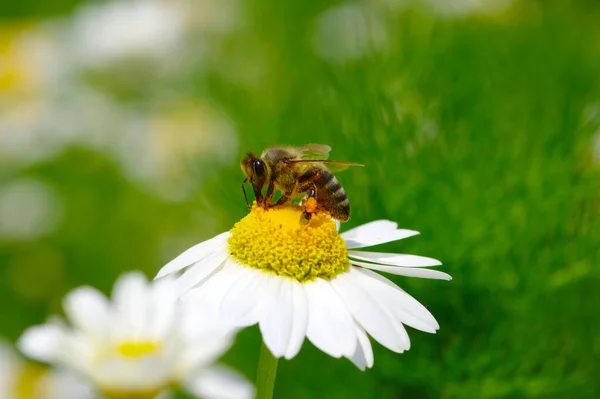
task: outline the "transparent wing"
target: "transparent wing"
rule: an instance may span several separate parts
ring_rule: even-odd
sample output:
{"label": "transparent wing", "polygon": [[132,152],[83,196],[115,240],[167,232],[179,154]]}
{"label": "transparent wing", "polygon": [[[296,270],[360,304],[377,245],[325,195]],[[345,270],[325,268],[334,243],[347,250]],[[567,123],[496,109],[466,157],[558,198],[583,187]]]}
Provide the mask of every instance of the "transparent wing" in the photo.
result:
{"label": "transparent wing", "polygon": [[331,147],[327,145],[321,144],[306,144],[306,145],[298,147],[300,151],[300,159],[305,160],[325,160],[328,158]]}
{"label": "transparent wing", "polygon": [[365,165],[353,162],[337,161],[333,160],[321,159],[312,159],[310,160],[296,160],[288,161],[289,164],[301,164],[316,163],[320,163],[324,165],[332,172],[340,172],[349,168],[349,167],[356,166],[364,167]]}

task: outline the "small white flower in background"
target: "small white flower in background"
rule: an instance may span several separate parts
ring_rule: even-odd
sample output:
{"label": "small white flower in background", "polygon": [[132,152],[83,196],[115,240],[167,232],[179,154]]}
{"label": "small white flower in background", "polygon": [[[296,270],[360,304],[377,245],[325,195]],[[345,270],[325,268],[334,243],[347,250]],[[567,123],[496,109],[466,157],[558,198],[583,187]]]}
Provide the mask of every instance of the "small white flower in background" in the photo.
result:
{"label": "small white flower in background", "polygon": [[0,340],[0,398],[5,399],[92,399],[92,389],[73,375],[63,371],[52,370],[24,360],[17,356],[9,345]]}
{"label": "small white flower in background", "polygon": [[54,231],[59,225],[63,215],[63,203],[62,199],[51,186],[47,185],[41,181],[30,179],[19,179],[7,182],[0,188],[0,239],[12,241],[25,241],[38,239]]}
{"label": "small white flower in background", "polygon": [[232,345],[233,331],[218,324],[209,312],[200,305],[193,309],[182,307],[177,299],[176,282],[170,278],[150,283],[139,271],[122,275],[116,283],[110,300],[97,290],[90,287],[77,288],[66,296],[63,305],[70,326],[55,317],[46,324],[32,327],[25,331],[19,341],[19,347],[22,352],[34,359],[69,369],[80,374],[90,381],[108,398],[153,398],[175,386],[182,386],[191,393],[204,398],[252,398],[253,387],[232,370],[212,364]]}
{"label": "small white flower in background", "polygon": [[441,18],[459,18],[471,15],[487,15],[492,16],[503,12],[510,7],[514,0],[376,0],[374,4],[379,4],[389,11],[398,13],[411,8],[416,8],[420,9],[424,6]]}
{"label": "small white flower in background", "polygon": [[80,8],[75,15],[71,36],[73,40],[73,50],[79,63],[94,68],[103,67],[111,64],[129,60],[158,60],[167,58],[178,49],[186,29],[186,13],[182,2],[174,1],[150,0],[128,0],[88,4]]}
{"label": "small white flower in background", "polygon": [[593,161],[597,164],[600,164],[600,129],[599,131],[595,133],[592,137],[591,142],[591,149],[592,157]]}
{"label": "small white flower in background", "polygon": [[513,0],[454,0],[450,1],[444,0],[425,0],[425,3],[435,11],[439,16],[451,18],[454,17],[459,17],[471,14],[483,14],[492,15],[500,13],[506,10],[511,4]]}
{"label": "small white flower in background", "polygon": [[[238,140],[235,128],[225,113],[205,102],[182,99],[180,100],[157,105],[151,114],[132,116],[128,125],[114,142],[114,152],[123,169],[125,175],[147,191],[171,201],[185,200],[197,189],[201,178],[208,175],[220,165],[225,164],[232,160],[236,153]],[[210,160],[211,168],[204,168],[202,175],[192,173],[194,166]],[[137,153],[137,157],[132,157],[131,153]]]}
{"label": "small white flower in background", "polygon": [[57,99],[51,98],[58,87],[64,87],[65,73],[68,68],[61,51],[60,30],[52,24],[36,20],[9,24],[0,24],[0,169],[26,165],[53,157],[62,150],[62,143],[50,134],[45,134],[48,126],[42,126],[49,106]]}
{"label": "small white flower in background", "polygon": [[11,106],[10,98],[23,98],[42,95],[56,84],[62,77],[62,69],[66,66],[60,56],[59,31],[51,24],[45,23],[41,20],[28,20],[24,22],[4,23],[0,25],[0,104],[4,106]]}
{"label": "small white flower in background", "polygon": [[352,4],[342,4],[331,8],[323,12],[316,20],[313,40],[316,53],[322,58],[334,64],[340,64],[359,59],[371,53],[381,52],[387,45],[388,39],[385,24],[381,17],[376,13],[374,8]]}
{"label": "small white flower in background", "polygon": [[439,329],[439,325],[427,309],[399,287],[373,270],[404,276],[450,280],[449,274],[427,268],[442,264],[437,260],[420,256],[360,251],[354,249],[395,241],[416,235],[417,231],[398,229],[395,222],[380,220],[363,225],[339,235],[335,222],[326,216],[314,216],[308,226],[299,225],[302,209],[295,205],[265,209],[255,206],[250,214],[237,223],[232,230],[192,247],[164,267],[159,273],[159,277],[183,271],[179,278],[186,303],[213,307],[223,320],[233,326],[243,327],[258,323],[265,343],[274,356],[291,359],[298,353],[306,336],[317,348],[333,357],[347,357],[361,369],[372,367],[374,361],[372,348],[367,334],[392,351],[400,353],[411,348],[405,325],[431,333]]}

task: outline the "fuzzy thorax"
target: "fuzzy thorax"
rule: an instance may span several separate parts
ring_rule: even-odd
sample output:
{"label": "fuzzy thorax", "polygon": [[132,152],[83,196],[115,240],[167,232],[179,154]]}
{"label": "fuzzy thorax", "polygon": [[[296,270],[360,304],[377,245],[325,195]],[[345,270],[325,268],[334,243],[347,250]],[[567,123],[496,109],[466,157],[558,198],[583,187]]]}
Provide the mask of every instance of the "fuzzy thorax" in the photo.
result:
{"label": "fuzzy thorax", "polygon": [[255,203],[250,213],[236,224],[231,230],[231,236],[228,241],[230,253],[240,264],[294,279],[302,282],[320,278],[329,279],[348,270],[349,264],[346,246],[342,237],[338,234],[335,222],[328,214],[320,213],[314,214],[308,225],[301,225],[302,207],[291,204],[264,209]]}

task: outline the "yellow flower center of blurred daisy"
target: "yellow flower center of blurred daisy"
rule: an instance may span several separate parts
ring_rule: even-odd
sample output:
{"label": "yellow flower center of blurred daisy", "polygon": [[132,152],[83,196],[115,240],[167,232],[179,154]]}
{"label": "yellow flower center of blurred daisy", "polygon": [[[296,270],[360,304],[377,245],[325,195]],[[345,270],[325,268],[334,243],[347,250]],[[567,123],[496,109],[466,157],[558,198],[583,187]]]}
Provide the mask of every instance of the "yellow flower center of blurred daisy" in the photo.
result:
{"label": "yellow flower center of blurred daisy", "polygon": [[19,399],[36,399],[41,392],[40,392],[38,384],[47,371],[47,369],[32,363],[26,363],[19,371],[12,390],[13,395],[12,397]]}
{"label": "yellow flower center of blurred daisy", "polygon": [[135,342],[124,342],[118,345],[117,348],[118,353],[124,357],[135,358],[155,353],[159,350],[159,346],[156,342],[152,341],[141,341]]}
{"label": "yellow flower center of blurred daisy", "polygon": [[157,389],[152,389],[136,391],[118,390],[103,389],[102,391],[105,397],[109,399],[154,399],[163,391],[169,387],[161,387]]}
{"label": "yellow flower center of blurred daisy", "polygon": [[327,213],[313,214],[307,226],[300,223],[303,209],[300,205],[291,204],[264,209],[254,204],[250,213],[236,224],[230,231],[231,235],[228,241],[231,255],[242,264],[303,282],[319,278],[329,279],[348,270],[349,264],[345,242],[337,231],[335,223]]}

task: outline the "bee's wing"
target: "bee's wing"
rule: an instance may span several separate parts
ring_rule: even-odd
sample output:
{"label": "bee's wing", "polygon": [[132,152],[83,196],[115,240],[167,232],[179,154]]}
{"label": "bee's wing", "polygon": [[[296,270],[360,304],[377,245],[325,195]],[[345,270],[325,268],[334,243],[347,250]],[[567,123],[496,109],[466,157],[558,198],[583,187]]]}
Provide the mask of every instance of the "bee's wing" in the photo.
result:
{"label": "bee's wing", "polygon": [[307,144],[303,146],[297,147],[300,150],[300,154],[299,158],[303,160],[325,160],[328,158],[331,147],[327,145],[321,144]]}
{"label": "bee's wing", "polygon": [[296,164],[317,163],[321,163],[327,167],[331,172],[340,172],[350,167],[354,166],[358,166],[362,167],[366,165],[353,162],[337,161],[333,160],[321,159],[311,159],[309,160],[294,160],[288,161],[288,164]]}

